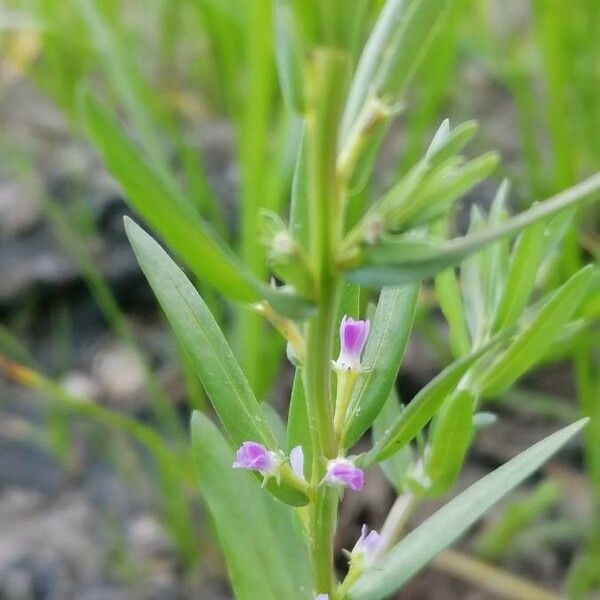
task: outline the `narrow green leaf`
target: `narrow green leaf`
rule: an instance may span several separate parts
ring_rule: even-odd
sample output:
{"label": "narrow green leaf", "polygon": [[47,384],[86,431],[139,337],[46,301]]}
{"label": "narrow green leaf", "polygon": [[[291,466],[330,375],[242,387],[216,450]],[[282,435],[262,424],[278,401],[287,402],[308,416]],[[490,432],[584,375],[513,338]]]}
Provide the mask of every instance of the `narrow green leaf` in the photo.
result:
{"label": "narrow green leaf", "polygon": [[427,160],[435,167],[439,166],[443,162],[456,155],[471,141],[478,129],[478,125],[476,121],[471,120],[463,123],[450,130],[440,143],[430,147],[426,156]]}
{"label": "narrow green leaf", "polygon": [[594,274],[594,265],[588,265],[574,275],[554,293],[537,314],[502,355],[493,363],[482,377],[481,384],[482,395],[489,397],[500,393],[505,390],[543,356],[554,339],[575,312],[586,294]]}
{"label": "narrow green leaf", "polygon": [[499,156],[494,152],[490,152],[470,161],[462,167],[449,175],[438,180],[434,180],[434,184],[428,185],[420,196],[411,203],[411,210],[407,217],[406,225],[412,228],[432,221],[446,213],[451,205],[486,178],[495,170],[499,162]]}
{"label": "narrow green leaf", "polygon": [[600,189],[600,172],[518,215],[514,216],[497,226],[486,228],[477,234],[459,238],[446,242],[438,240],[388,236],[375,246],[364,248],[362,265],[345,273],[346,279],[366,286],[377,287],[407,283],[423,280],[448,267],[457,265],[468,256],[495,241],[511,237],[527,227],[544,220],[559,212],[576,206],[592,199]]}
{"label": "narrow green leaf", "polygon": [[159,245],[133,221],[126,217],[125,224],[127,235],[141,267],[178,338],[193,361],[202,383],[230,438],[237,444],[250,440],[262,443],[271,448],[275,446],[274,436],[264,418],[259,405],[232,352],[208,308],[186,276]]}
{"label": "narrow green leaf", "polygon": [[546,228],[545,222],[532,226],[521,233],[512,252],[504,291],[497,309],[495,321],[494,330],[499,330],[503,327],[516,323],[523,313],[535,285],[537,272],[543,256],[543,251],[546,244],[545,232]]}
{"label": "narrow green leaf", "polygon": [[345,441],[348,448],[354,445],[371,425],[387,399],[394,384],[408,341],[414,318],[419,287],[415,285],[382,289],[362,361],[365,371],[359,380],[350,401]]}
{"label": "narrow green leaf", "polygon": [[[275,437],[238,363],[207,306],[185,275],[160,246],[134,222],[126,217],[125,226],[128,237],[139,263],[178,339],[189,355],[205,390],[230,439],[238,446],[245,441],[256,441],[274,450],[278,448]],[[284,484],[278,485],[271,479],[267,488],[286,502],[295,505],[303,505],[308,500],[303,493]]]}
{"label": "narrow green leaf", "polygon": [[405,3],[398,15],[399,21],[397,29],[385,50],[377,59],[382,62],[373,85],[378,95],[385,99],[389,98],[391,102],[397,102],[404,92],[419,66],[445,19],[454,0],[412,0]]}
{"label": "narrow green leaf", "polygon": [[[404,480],[411,462],[412,454],[410,446],[406,445],[398,452],[389,458],[378,463],[387,478],[394,487],[399,495],[403,491]],[[372,434],[373,445],[377,445],[378,441],[399,417],[404,408],[399,399],[396,390],[393,388],[390,394],[382,409],[373,423]]]}
{"label": "narrow green leaf", "polygon": [[361,110],[370,94],[375,94],[391,104],[396,103],[419,66],[436,33],[444,19],[452,0],[388,0],[382,10],[361,56],[350,90],[342,122],[342,141],[345,142]]}
{"label": "narrow green leaf", "polygon": [[[490,320],[494,314],[506,285],[506,281],[510,252],[510,245],[509,240],[505,239],[490,245],[482,252],[482,263],[484,287],[484,294],[486,310],[486,329],[491,329]],[[487,221],[489,226],[497,226],[504,222],[509,217],[506,204],[510,187],[508,181],[504,179],[497,191],[489,213]]]}
{"label": "narrow green leaf", "polygon": [[458,539],[486,512],[500,499],[533,473],[567,442],[582,429],[588,419],[583,419],[549,436],[523,452],[507,463],[471,486],[465,491],[448,503],[420,526],[409,534],[378,561],[376,567],[366,572],[351,588],[348,595],[348,600],[382,600],[400,588],[440,552],[451,545]]}
{"label": "narrow green leaf", "polygon": [[232,586],[237,600],[280,600],[284,598],[294,600],[310,600],[312,592],[307,550],[301,534],[301,529],[293,510],[271,497],[249,473],[231,468],[235,453],[217,429],[206,416],[195,410],[192,419],[192,440],[200,489],[215,523],[221,547],[225,556]]}
{"label": "narrow green leaf", "polygon": [[342,141],[345,142],[355,122],[373,87],[374,78],[381,64],[381,56],[389,45],[403,17],[405,0],[387,0],[380,14],[362,53],[349,91],[348,98],[344,111],[341,130],[342,134]]}
{"label": "narrow green leaf", "polygon": [[428,490],[428,495],[442,495],[451,488],[459,474],[461,469],[473,436],[473,422],[474,400],[471,394],[466,390],[459,390],[443,403],[440,411],[436,416],[431,435],[429,450],[425,463],[425,473],[432,485]]}
{"label": "narrow green leaf", "polygon": [[219,240],[206,224],[182,208],[185,203],[173,181],[157,174],[135,145],[125,136],[116,121],[86,92],[80,98],[80,106],[90,135],[109,170],[121,186],[129,203],[161,236],[186,263],[199,278],[208,282],[229,298],[244,302],[255,302],[266,298],[278,311],[294,316],[306,313],[309,308],[307,302],[293,295],[271,289],[254,278],[225,244]]}
{"label": "narrow green leaf", "polygon": [[257,293],[246,279],[233,254],[217,242],[206,226],[198,219],[193,219],[181,207],[183,202],[172,182],[167,182],[156,173],[133,143],[124,135],[120,127],[87,92],[81,99],[83,113],[90,135],[109,170],[122,187],[127,199],[135,210],[149,223],[190,266],[199,277],[208,281],[224,294],[237,300],[252,302],[259,299]]}
{"label": "narrow green leaf", "polygon": [[[473,346],[477,347],[484,333],[485,323],[487,316],[485,301],[484,281],[485,273],[483,268],[484,264],[484,252],[468,256],[460,265],[460,281],[464,312]],[[468,235],[475,235],[485,227],[485,221],[480,209],[476,205],[472,207]]]}
{"label": "narrow green leaf", "polygon": [[132,54],[103,14],[99,0],[77,0],[76,5],[83,18],[82,22],[87,30],[87,36],[96,48],[98,65],[106,71],[118,98],[124,107],[156,169],[165,171],[167,163],[165,148],[160,139],[160,132],[156,125],[156,114],[150,111],[154,100],[151,89],[131,59]]}
{"label": "narrow green leaf", "polygon": [[374,461],[380,461],[392,455],[414,438],[433,417],[446,398],[452,393],[462,378],[472,365],[488,351],[499,340],[497,339],[486,346],[471,354],[456,361],[447,367],[416,395],[374,448],[368,454],[365,463],[369,464]]}
{"label": "narrow green leaf", "polygon": [[308,147],[306,131],[303,131],[300,143],[294,172],[293,176],[290,211],[290,219],[289,228],[292,235],[300,244],[305,252],[308,248],[308,235],[309,237],[308,224],[309,219],[308,210],[308,168],[307,157]]}

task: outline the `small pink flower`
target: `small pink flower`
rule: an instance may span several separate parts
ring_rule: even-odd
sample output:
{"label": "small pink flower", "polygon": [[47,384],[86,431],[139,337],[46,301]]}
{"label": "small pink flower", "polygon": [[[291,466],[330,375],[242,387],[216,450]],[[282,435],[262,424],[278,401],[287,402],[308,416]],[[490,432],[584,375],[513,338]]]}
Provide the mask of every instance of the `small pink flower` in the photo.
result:
{"label": "small pink flower", "polygon": [[348,487],[353,490],[357,491],[362,489],[364,485],[364,472],[354,464],[351,460],[344,458],[339,458],[329,461],[324,479],[324,482],[335,486]]}
{"label": "small pink flower", "polygon": [[351,553],[351,560],[359,559],[365,568],[373,564],[384,544],[384,538],[376,531],[372,529],[369,533],[367,526],[363,524],[361,531],[361,535],[357,541]]}
{"label": "small pink flower", "polygon": [[355,320],[344,315],[340,325],[340,354],[335,366],[339,369],[356,370],[360,368],[360,360],[370,329],[370,320]]}
{"label": "small pink flower", "polygon": [[236,459],[232,466],[233,468],[238,469],[256,470],[266,475],[271,475],[277,472],[281,460],[272,452],[268,451],[264,446],[258,443],[250,441],[246,441],[241,445],[236,454]]}

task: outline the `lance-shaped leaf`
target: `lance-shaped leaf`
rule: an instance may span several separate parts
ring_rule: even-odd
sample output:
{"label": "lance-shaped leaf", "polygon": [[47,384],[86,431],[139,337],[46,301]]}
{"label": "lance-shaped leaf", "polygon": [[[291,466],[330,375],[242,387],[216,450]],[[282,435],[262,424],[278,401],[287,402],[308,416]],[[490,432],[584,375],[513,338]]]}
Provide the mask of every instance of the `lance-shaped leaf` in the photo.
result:
{"label": "lance-shaped leaf", "polygon": [[365,459],[365,464],[369,464],[374,461],[380,461],[392,455],[413,439],[433,417],[446,398],[453,392],[462,378],[472,365],[488,351],[501,338],[497,338],[484,347],[475,352],[456,361],[450,365],[439,374],[415,396],[398,418],[380,439],[375,447],[370,451]]}
{"label": "lance-shaped leaf", "polygon": [[572,316],[587,293],[594,273],[594,265],[588,265],[574,275],[558,289],[552,295],[531,321],[507,349],[489,368],[482,378],[481,383],[481,388],[483,396],[490,396],[498,394],[505,390],[534,364],[546,354],[550,345]]}
{"label": "lance-shaped leaf", "polygon": [[116,121],[86,92],[80,99],[81,109],[89,134],[109,170],[123,189],[126,199],[138,214],[157,231],[198,277],[212,285],[229,298],[237,301],[252,302],[266,299],[279,311],[292,316],[307,313],[309,305],[299,297],[274,290],[264,285],[250,273],[233,253],[198,216],[189,209],[175,182],[164,173],[157,172],[132,141],[127,138]]}
{"label": "lance-shaped leaf", "polygon": [[420,526],[410,533],[379,560],[375,568],[365,572],[350,589],[347,596],[348,600],[381,600],[388,597],[403,585],[426,565],[440,552],[455,542],[486,512],[500,499],[533,473],[567,442],[582,429],[588,419],[583,419],[551,435],[529,448],[507,463],[471,486],[465,491],[448,503]]}
{"label": "lance-shaped leaf", "polygon": [[537,272],[543,257],[543,250],[547,243],[545,235],[546,226],[543,222],[529,228],[521,233],[512,251],[508,270],[505,288],[496,312],[494,329],[499,330],[504,326],[511,325],[517,322],[526,307],[530,296],[535,286]]}
{"label": "lance-shaped leaf", "polygon": [[448,491],[458,477],[473,436],[473,423],[474,400],[468,390],[459,390],[444,402],[440,411],[436,416],[429,442],[429,449],[425,462],[425,474],[431,483],[427,491],[428,495],[441,495]]}
{"label": "lance-shaped leaf", "polygon": [[348,412],[348,422],[346,428],[346,444],[348,448],[356,443],[373,422],[386,401],[394,384],[408,341],[415,313],[418,290],[418,285],[385,288],[381,293],[363,356],[362,364],[365,371],[358,382],[351,399]]}
{"label": "lance-shaped leaf", "polygon": [[292,509],[272,498],[260,487],[260,483],[249,473],[230,468],[235,457],[232,449],[217,429],[207,417],[196,411],[192,418],[192,440],[200,490],[214,521],[221,546],[224,553],[233,589],[238,600],[309,600],[312,596],[308,554],[297,518]]}
{"label": "lance-shaped leaf", "polygon": [[[380,467],[387,478],[399,494],[403,491],[405,478],[411,462],[412,454],[410,446],[406,446],[389,458],[379,463]],[[372,434],[373,444],[377,445],[378,441],[399,417],[404,408],[395,389],[393,389],[379,414],[373,423]]]}
{"label": "lance-shaped leaf", "polygon": [[406,88],[407,83],[415,73],[439,26],[443,21],[446,11],[453,0],[387,0],[363,51],[352,82],[342,122],[342,141],[346,140],[369,95],[373,94],[395,103]]}
{"label": "lance-shaped leaf", "polygon": [[407,236],[394,237],[390,236],[384,237],[378,244],[363,248],[361,264],[346,273],[346,278],[362,285],[378,287],[419,281],[430,277],[444,269],[458,264],[471,254],[498,240],[510,238],[529,226],[544,220],[561,211],[572,208],[594,198],[600,190],[600,172],[576,185],[495,226],[486,228],[474,234],[448,241]]}
{"label": "lance-shaped leaf", "polygon": [[[229,437],[237,446],[246,441],[255,441],[273,450],[277,448],[275,437],[241,369],[210,311],[189,280],[156,241],[131,220],[126,217],[125,224],[128,237],[140,265],[176,335],[189,356],[207,394]],[[272,479],[268,488],[287,502],[300,505],[306,502],[304,494],[283,484],[278,487]]]}

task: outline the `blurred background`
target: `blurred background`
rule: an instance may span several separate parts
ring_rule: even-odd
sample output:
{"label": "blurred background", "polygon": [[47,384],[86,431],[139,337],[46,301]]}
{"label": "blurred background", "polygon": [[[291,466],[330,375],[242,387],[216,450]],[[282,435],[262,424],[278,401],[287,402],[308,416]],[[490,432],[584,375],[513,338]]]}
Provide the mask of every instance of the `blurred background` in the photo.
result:
{"label": "blurred background", "polygon": [[[203,389],[166,325],[125,238],[121,217],[127,213],[142,221],[123,196],[88,140],[77,98],[86,88],[110,108],[156,169],[176,183],[186,210],[199,212],[261,278],[267,277],[257,226],[259,207],[286,212],[300,129],[281,101],[274,60],[270,0],[1,0],[0,15],[0,596],[2,600],[230,599],[223,563],[189,471],[187,424],[191,408],[205,408]],[[512,182],[511,204],[515,210],[552,195],[600,168],[600,3],[596,0],[457,0],[405,99],[405,106],[382,150],[372,193],[417,161],[443,117],[455,123],[475,117],[481,124],[472,152],[497,148],[503,161],[494,178],[471,193],[465,204],[488,205],[503,177]],[[504,501],[461,545],[472,553],[572,598],[600,598],[600,531],[597,500],[600,495],[600,388],[597,373],[598,330],[592,324],[546,364],[493,406],[499,421],[480,434],[457,489],[461,489],[563,424],[585,413],[594,419],[587,436],[547,466],[544,473]],[[225,331],[257,394],[281,409],[291,385],[280,339],[244,307],[225,302],[212,288],[197,283]],[[411,343],[397,385],[405,403],[449,360],[446,329],[431,288],[425,286]],[[598,254],[600,211],[592,205],[579,213],[543,281],[549,290]],[[379,526],[394,497],[382,474],[373,471],[363,494],[346,498],[341,517],[339,547],[352,547],[362,521]],[[417,577],[399,597],[425,599],[496,598],[434,567]],[[383,2],[356,0],[352,28],[357,53]],[[421,519],[436,508],[427,505],[414,519]],[[587,315],[596,315],[599,307],[588,302]]]}

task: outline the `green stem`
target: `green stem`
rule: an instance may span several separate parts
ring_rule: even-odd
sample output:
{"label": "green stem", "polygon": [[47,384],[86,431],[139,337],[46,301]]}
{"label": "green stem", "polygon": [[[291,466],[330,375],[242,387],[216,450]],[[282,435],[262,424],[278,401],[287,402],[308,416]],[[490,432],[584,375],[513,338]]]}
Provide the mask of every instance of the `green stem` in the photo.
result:
{"label": "green stem", "polygon": [[327,461],[335,456],[336,449],[333,422],[333,405],[331,395],[331,360],[340,282],[334,259],[342,232],[342,201],[336,166],[338,130],[345,93],[347,66],[346,56],[334,49],[322,49],[314,51],[306,71],[308,92],[306,118],[308,151],[309,207],[309,261],[314,277],[317,301],[317,312],[307,323],[304,377],[313,452],[312,484],[316,490],[310,510],[310,546],[315,582],[315,592],[332,595],[335,581],[333,562],[333,546],[339,491],[318,485],[324,475]]}

